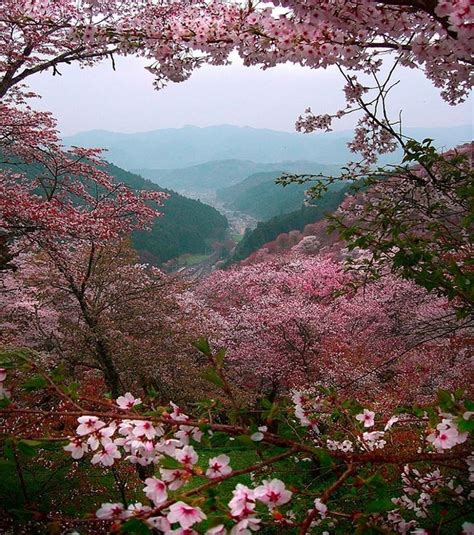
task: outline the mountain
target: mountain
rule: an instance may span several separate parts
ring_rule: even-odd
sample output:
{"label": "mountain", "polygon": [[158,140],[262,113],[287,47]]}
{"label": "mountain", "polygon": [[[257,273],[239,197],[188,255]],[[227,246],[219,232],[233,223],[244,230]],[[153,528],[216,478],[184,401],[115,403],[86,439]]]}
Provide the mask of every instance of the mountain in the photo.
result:
{"label": "mountain", "polygon": [[175,169],[138,169],[133,171],[155,182],[180,192],[202,192],[216,189],[217,186],[229,186],[238,183],[248,176],[261,171],[269,171],[281,168],[281,164],[265,164],[244,160],[230,159],[232,160],[225,160],[213,161],[188,167]]}
{"label": "mountain", "polygon": [[[340,173],[340,166],[307,163],[299,168],[292,166],[282,166],[278,171],[254,174],[237,184],[217,191],[217,197],[231,209],[248,214],[261,221],[267,220],[277,215],[291,212],[300,208],[303,203],[308,184],[291,184],[285,187],[275,183],[276,179],[286,172],[332,175]],[[343,186],[337,183],[331,189],[338,189]]]}
{"label": "mountain", "polygon": [[[64,138],[65,144],[89,147],[102,147],[108,149],[107,159],[125,169],[173,169],[187,167],[219,160],[241,160],[262,163],[301,160],[315,161],[326,164],[337,162],[345,163],[353,157],[345,145],[352,135],[351,131],[322,134],[304,134],[226,125],[201,128],[192,126],[174,129],[165,129],[129,134],[99,130],[84,132]],[[407,128],[406,133],[418,139],[428,137],[435,139],[437,147],[450,147],[472,140],[472,126],[466,125],[447,128]],[[399,159],[399,154],[389,155],[385,160],[393,162]],[[252,172],[265,171],[258,169]]]}
{"label": "mountain", "polygon": [[[135,231],[132,235],[132,244],[139,253],[143,260],[155,264],[162,264],[171,259],[184,254],[200,254],[212,251],[212,241],[225,239],[227,233],[228,223],[226,218],[212,207],[195,200],[184,197],[173,191],[162,188],[156,184],[136,174],[131,173],[112,164],[107,164],[104,170],[114,177],[116,181],[128,185],[131,189],[138,190],[166,191],[170,195],[159,210],[165,215],[156,219],[150,231]],[[23,172],[32,180],[42,169],[34,165],[17,162],[13,165],[15,170]],[[8,168],[9,164],[1,164],[0,169]]]}
{"label": "mountain", "polygon": [[316,202],[314,206],[301,206],[298,210],[275,217],[267,221],[258,223],[255,229],[246,231],[243,238],[237,245],[227,265],[244,260],[264,245],[276,239],[279,235],[295,230],[302,231],[306,225],[318,222],[324,218],[326,214],[333,212],[340,204],[351,187],[346,185],[337,191],[328,191]]}
{"label": "mountain", "polygon": [[[222,192],[222,199],[227,200],[236,196],[238,192],[245,190],[254,185],[254,180],[259,181],[257,175],[262,173],[275,178],[285,172],[290,173],[303,173],[334,172],[339,171],[340,166],[329,166],[313,162],[303,161],[288,161],[277,163],[260,163],[242,160],[224,160],[205,163],[185,168],[168,170],[164,169],[142,169],[134,171],[157,183],[183,193],[202,193],[216,190],[218,188],[230,188]],[[267,180],[274,183],[274,178]],[[252,179],[251,176],[257,177]]]}
{"label": "mountain", "polygon": [[173,191],[167,190],[140,176],[124,170],[110,163],[106,170],[119,181],[125,183],[133,189],[155,190],[166,191],[170,195],[160,210],[164,215],[155,221],[150,231],[137,231],[133,233],[132,240],[134,246],[145,260],[156,264],[160,264],[183,254],[198,254],[211,252],[211,243],[216,240],[222,240],[225,236],[228,225],[227,219],[212,207],[195,200],[184,197]]}

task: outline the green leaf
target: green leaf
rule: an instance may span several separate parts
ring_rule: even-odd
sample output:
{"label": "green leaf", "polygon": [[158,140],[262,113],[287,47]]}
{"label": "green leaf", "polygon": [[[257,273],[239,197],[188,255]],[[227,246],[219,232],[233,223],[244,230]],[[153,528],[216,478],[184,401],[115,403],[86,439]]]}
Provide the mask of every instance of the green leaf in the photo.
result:
{"label": "green leaf", "polygon": [[171,457],[167,456],[161,460],[160,461],[160,467],[167,469],[171,469],[172,470],[182,468],[182,465],[175,459]]}
{"label": "green leaf", "polygon": [[327,451],[320,449],[321,450],[317,450],[317,455],[319,459],[320,463],[322,467],[328,468],[332,465],[333,461],[332,457],[330,455]]}
{"label": "green leaf", "polygon": [[131,518],[124,523],[121,528],[121,533],[127,533],[137,535],[148,535],[152,533],[152,532],[147,526],[144,522],[136,518]]}
{"label": "green leaf", "polygon": [[215,369],[212,367],[210,367],[206,369],[202,375],[203,378],[209,382],[214,384],[220,387],[220,388],[224,388],[224,384],[222,380]]}
{"label": "green leaf", "polygon": [[474,401],[470,400],[464,400],[464,405],[467,411],[474,411]]}
{"label": "green leaf", "polygon": [[8,398],[4,397],[0,399],[0,408],[4,408],[9,407],[7,406],[11,404],[11,402]]}
{"label": "green leaf", "polygon": [[389,497],[382,497],[367,503],[364,509],[365,512],[369,512],[371,513],[389,511],[395,509],[396,507]]}
{"label": "green leaf", "polygon": [[215,358],[218,368],[221,368],[223,364],[226,354],[226,350],[225,348],[221,348],[215,355]]}
{"label": "green leaf", "polygon": [[24,455],[28,457],[32,457],[36,455],[37,454],[38,446],[42,444],[39,441],[22,440],[18,442],[17,447],[20,452]]}
{"label": "green leaf", "polygon": [[457,427],[460,433],[468,432],[470,433],[474,431],[474,420],[470,419],[471,420],[465,420],[464,418],[460,418],[457,422]]}
{"label": "green leaf", "polygon": [[35,391],[44,388],[47,384],[47,382],[44,377],[43,377],[39,375],[35,375],[31,377],[23,384],[23,389],[24,389],[29,392]]}
{"label": "green leaf", "polygon": [[210,347],[209,342],[206,338],[202,337],[197,340],[193,343],[193,346],[199,351],[205,355],[209,357],[212,356],[211,350]]}
{"label": "green leaf", "polygon": [[439,406],[444,409],[447,410],[453,407],[454,403],[453,402],[452,396],[450,392],[445,390],[440,390],[437,395],[438,397]]}
{"label": "green leaf", "polygon": [[377,487],[386,486],[386,481],[383,477],[379,472],[377,472],[371,476],[364,481],[365,485]]}
{"label": "green leaf", "polygon": [[241,444],[248,447],[254,448],[258,447],[258,444],[251,439],[250,436],[246,435],[240,435],[236,437],[236,440]]}

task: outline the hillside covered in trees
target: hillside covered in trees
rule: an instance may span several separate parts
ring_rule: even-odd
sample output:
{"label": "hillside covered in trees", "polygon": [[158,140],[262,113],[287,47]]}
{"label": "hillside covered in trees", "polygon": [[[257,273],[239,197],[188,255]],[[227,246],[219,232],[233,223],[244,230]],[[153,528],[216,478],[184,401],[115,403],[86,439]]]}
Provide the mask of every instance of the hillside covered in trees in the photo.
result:
{"label": "hillside covered in trees", "polygon": [[267,243],[273,241],[281,234],[287,233],[294,230],[302,231],[306,225],[320,221],[327,215],[331,213],[337,209],[350,189],[351,187],[347,186],[336,191],[330,191],[326,193],[312,206],[301,205],[300,209],[278,216],[274,217],[266,221],[258,223],[255,229],[246,231],[242,239],[237,245],[231,258],[228,263],[238,262],[244,260]]}
{"label": "hillside covered in trees", "polygon": [[162,264],[169,260],[184,254],[202,254],[209,253],[212,249],[211,245],[215,240],[224,240],[228,226],[227,219],[215,209],[197,200],[187,198],[173,191],[167,190],[140,176],[110,164],[108,170],[112,176],[136,190],[164,191],[169,194],[161,209],[163,216],[156,220],[149,231],[135,231],[132,235],[133,245],[145,260],[157,264]]}

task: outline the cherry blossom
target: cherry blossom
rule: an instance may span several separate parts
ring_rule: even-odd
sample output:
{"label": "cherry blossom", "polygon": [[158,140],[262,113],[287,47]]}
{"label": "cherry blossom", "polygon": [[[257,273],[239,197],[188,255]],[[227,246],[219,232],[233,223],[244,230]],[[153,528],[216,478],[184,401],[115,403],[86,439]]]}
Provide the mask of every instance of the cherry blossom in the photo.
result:
{"label": "cherry blossom", "polygon": [[121,454],[117,447],[117,445],[111,441],[103,443],[100,451],[93,456],[91,460],[92,464],[100,464],[103,466],[111,466],[114,464],[115,460],[121,458]]}
{"label": "cherry blossom", "polygon": [[83,457],[85,453],[90,449],[87,443],[78,438],[73,438],[70,444],[66,445],[64,448],[65,451],[70,452],[73,459],[79,459]]}
{"label": "cherry blossom", "polygon": [[169,490],[176,490],[183,486],[187,482],[189,475],[187,471],[178,469],[172,469],[160,468],[160,473],[163,481],[167,482]]}
{"label": "cherry blossom", "polygon": [[232,516],[236,517],[240,517],[241,515],[245,517],[253,513],[255,509],[255,495],[254,491],[250,489],[246,486],[239,483],[233,491],[233,497],[228,504],[231,511]]}
{"label": "cherry blossom", "polygon": [[139,398],[134,398],[130,392],[128,392],[122,396],[118,397],[116,401],[118,406],[122,409],[124,410],[128,410],[141,403],[141,399]]}
{"label": "cherry blossom", "polygon": [[136,437],[145,437],[151,440],[155,438],[159,433],[152,424],[148,421],[137,421],[134,428],[132,433]]}
{"label": "cherry blossom", "polygon": [[219,455],[219,456],[209,459],[209,467],[206,472],[206,476],[212,479],[213,478],[220,477],[228,474],[232,472],[232,469],[230,465],[230,458],[224,454]]}
{"label": "cherry blossom", "polygon": [[144,491],[147,497],[154,502],[155,505],[159,505],[164,502],[167,498],[167,488],[166,484],[162,481],[154,477],[145,479],[145,484]]}
{"label": "cherry blossom", "polygon": [[178,439],[184,444],[188,444],[190,437],[197,442],[200,442],[203,435],[202,431],[196,427],[181,425],[179,429],[174,436]]}
{"label": "cherry blossom", "polygon": [[129,505],[123,515],[125,519],[126,518],[136,516],[141,516],[145,513],[147,513],[151,511],[152,510],[150,506],[146,506],[139,502],[137,502]]}
{"label": "cherry blossom", "polygon": [[198,455],[192,446],[186,445],[181,449],[177,449],[174,454],[176,459],[178,461],[186,466],[191,466],[197,463],[199,458]]}
{"label": "cherry blossom", "polygon": [[187,529],[193,525],[207,518],[206,516],[199,507],[193,507],[181,501],[178,501],[171,505],[169,509],[169,513],[167,515],[167,520],[172,524],[179,523],[182,529]]}
{"label": "cherry blossom", "polygon": [[462,526],[463,531],[463,535],[474,535],[474,524],[470,522],[464,522]]}
{"label": "cherry blossom", "polygon": [[437,425],[436,430],[427,437],[427,441],[433,444],[434,448],[441,450],[446,449],[450,449],[456,445],[464,442],[467,438],[467,433],[460,433],[452,420],[448,419],[444,419],[441,423]]}
{"label": "cherry blossom", "polygon": [[287,503],[291,500],[292,492],[287,490],[283,482],[277,479],[274,479],[270,481],[264,481],[262,485],[256,488],[254,494],[255,498],[264,503],[271,509]]}
{"label": "cherry blossom", "polygon": [[259,428],[258,426],[258,431],[254,433],[250,436],[251,440],[258,442],[259,441],[263,440],[264,436],[264,433],[268,431],[268,430],[267,426],[260,426]]}
{"label": "cherry blossom", "polygon": [[322,502],[320,498],[316,498],[314,501],[314,506],[317,511],[322,518],[325,518],[328,510],[328,507]]}
{"label": "cherry blossom", "polygon": [[226,530],[224,525],[222,524],[220,524],[216,526],[207,530],[206,533],[206,535],[225,535],[227,534],[227,530]]}
{"label": "cherry blossom", "polygon": [[365,425],[363,426],[365,427],[370,427],[374,426],[374,421],[375,413],[367,409],[364,409],[362,413],[356,415],[356,419]]}
{"label": "cherry blossom", "polygon": [[89,434],[99,430],[106,425],[103,421],[99,420],[99,418],[94,416],[82,416],[78,418],[79,425],[76,430],[76,433],[81,436]]}
{"label": "cherry blossom", "polygon": [[258,531],[260,528],[261,519],[251,516],[243,519],[238,522],[231,530],[230,535],[249,535],[253,531]]}
{"label": "cherry blossom", "polygon": [[96,511],[97,518],[104,519],[113,519],[122,518],[124,511],[124,506],[120,503],[103,503],[101,507]]}

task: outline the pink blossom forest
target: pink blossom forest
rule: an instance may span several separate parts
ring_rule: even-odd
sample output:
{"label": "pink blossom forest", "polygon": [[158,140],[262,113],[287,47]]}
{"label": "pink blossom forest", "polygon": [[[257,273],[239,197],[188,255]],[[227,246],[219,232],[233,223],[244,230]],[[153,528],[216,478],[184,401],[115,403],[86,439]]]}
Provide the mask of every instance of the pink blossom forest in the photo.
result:
{"label": "pink blossom forest", "polygon": [[[472,363],[474,281],[472,257],[473,203],[472,136],[439,148],[434,137],[414,138],[390,105],[400,69],[418,70],[450,107],[460,106],[471,94],[474,41],[474,4],[469,0],[274,0],[262,3],[218,0],[1,0],[0,15],[0,534],[170,534],[193,535],[474,534],[474,475]],[[270,178],[256,173],[236,187],[241,193],[252,178],[263,193],[250,195],[247,202],[271,202],[293,191],[301,192],[296,210],[284,219],[280,205],[268,220],[247,214],[245,232],[215,209],[182,193],[118,167],[102,145],[82,146],[64,142],[56,116],[37,105],[41,96],[31,87],[42,72],[67,77],[66,67],[77,64],[86,71],[125,56],[146,62],[151,83],[158,92],[188,80],[205,65],[226,66],[239,59],[244,66],[271,69],[286,64],[339,73],[345,104],[315,114],[309,101],[294,120],[297,140],[330,134],[340,120],[356,118],[348,143],[350,159],[307,170],[299,164]],[[201,245],[184,235],[205,228]],[[258,244],[241,253],[260,231]],[[186,213],[198,213],[187,228]],[[266,201],[263,184],[274,189]]]}

